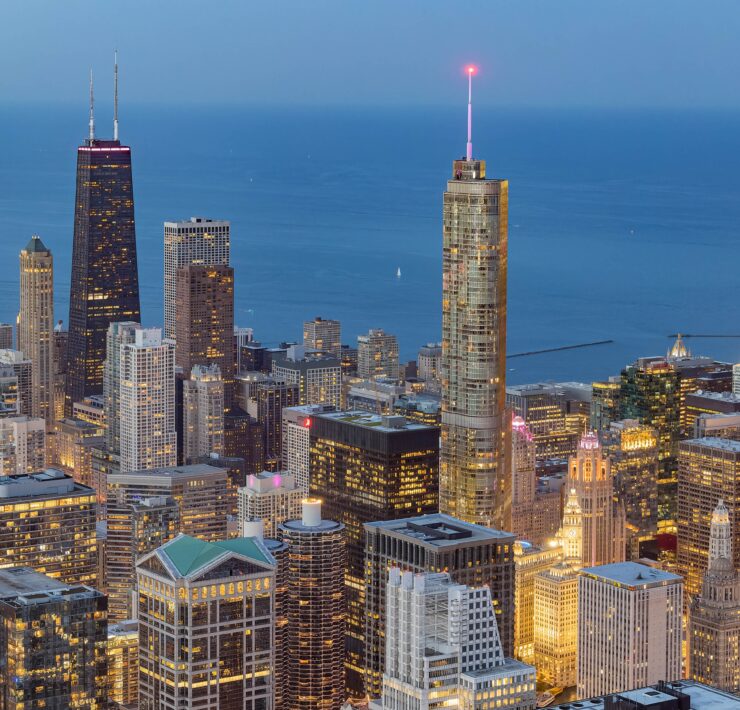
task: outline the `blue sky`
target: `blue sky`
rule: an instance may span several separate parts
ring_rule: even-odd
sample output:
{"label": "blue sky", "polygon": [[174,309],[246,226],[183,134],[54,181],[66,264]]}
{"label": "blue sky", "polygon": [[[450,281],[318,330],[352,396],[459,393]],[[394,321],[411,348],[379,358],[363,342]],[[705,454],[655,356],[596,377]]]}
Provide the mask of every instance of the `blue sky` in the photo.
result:
{"label": "blue sky", "polygon": [[460,99],[461,66],[472,60],[481,66],[478,95],[481,102],[513,106],[738,107],[740,103],[740,3],[733,0],[449,0],[117,0],[4,0],[0,5],[0,25],[5,29],[0,47],[0,101],[78,101],[85,94],[88,68],[94,66],[100,97],[110,90],[112,53],[117,46],[121,55],[122,99],[131,102],[321,104],[447,104]]}

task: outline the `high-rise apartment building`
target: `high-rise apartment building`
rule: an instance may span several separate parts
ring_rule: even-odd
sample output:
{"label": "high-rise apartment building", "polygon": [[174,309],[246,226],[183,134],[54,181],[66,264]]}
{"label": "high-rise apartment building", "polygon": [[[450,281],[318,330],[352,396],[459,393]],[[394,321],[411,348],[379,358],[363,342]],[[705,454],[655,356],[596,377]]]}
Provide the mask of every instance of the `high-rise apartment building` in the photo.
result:
{"label": "high-rise apartment building", "polygon": [[230,222],[199,217],[192,217],[188,220],[164,222],[164,337],[171,339],[176,338],[176,323],[179,306],[177,300],[177,273],[180,268],[191,265],[218,266],[230,266]]}
{"label": "high-rise apartment building", "polygon": [[66,379],[67,355],[68,331],[63,328],[63,323],[61,320],[57,322],[52,335],[52,365],[53,387],[54,417],[54,421],[58,421],[64,418],[64,408]]}
{"label": "high-rise apartment building", "polygon": [[346,586],[348,618],[347,637],[347,684],[352,693],[362,697],[364,680],[365,589],[364,523],[432,513],[438,510],[438,485],[437,481],[439,432],[437,428],[408,423],[403,417],[384,417],[358,411],[325,413],[313,417],[311,431],[310,494],[323,500],[325,515],[346,525],[348,559]]}
{"label": "high-rise apartment building", "polygon": [[703,579],[701,593],[694,598],[690,606],[687,631],[688,651],[688,676],[693,679],[735,694],[740,694],[740,667],[737,662],[740,657],[740,572],[734,567],[732,525],[727,508],[721,500],[714,511],[711,520],[708,568]]}
{"label": "high-rise apartment building", "polygon": [[201,464],[162,469],[109,475],[107,481],[108,490],[107,497],[109,502],[114,500],[120,505],[131,504],[148,497],[164,496],[173,498],[179,507],[179,532],[209,541],[224,539],[227,534],[227,513],[231,508],[228,499],[227,471],[223,468]]}
{"label": "high-rise apartment building", "polygon": [[138,622],[133,619],[108,625],[107,664],[107,686],[108,700],[112,707],[122,709],[128,706],[135,706],[138,702],[139,654],[139,645]]}
{"label": "high-rise apartment building", "polygon": [[54,323],[53,282],[53,258],[51,252],[38,236],[34,236],[20,253],[20,309],[18,317],[18,347],[32,363],[32,377],[33,385],[31,407],[32,416],[42,418],[51,424],[53,420],[52,338]]}
{"label": "high-rise apartment building", "polygon": [[293,710],[340,710],[346,698],[344,660],[346,607],[344,578],[346,563],[345,526],[339,522],[323,518],[320,500],[308,499],[303,503],[302,518],[282,523],[279,529],[280,540],[288,547],[284,553],[285,569],[284,615],[287,623],[284,627],[283,642],[285,646],[283,674],[285,685],[280,690],[283,697],[283,707]]}
{"label": "high-rise apartment building", "polygon": [[120,469],[122,473],[172,466],[176,464],[176,438],[174,408],[175,404],[174,351],[171,343],[162,340],[160,328],[140,328],[135,331],[133,342],[120,345],[119,411],[120,427]]}
{"label": "high-rise apartment building", "polygon": [[259,538],[240,538],[209,543],[183,534],[139,559],[137,564],[139,637],[139,710],[156,710],[179,707],[219,710],[273,709],[274,625],[275,560]]}
{"label": "high-rise apartment building", "polygon": [[176,339],[175,362],[185,373],[189,373],[195,365],[218,365],[224,384],[224,398],[227,409],[233,402],[235,360],[233,336],[234,328],[234,272],[231,267],[222,265],[190,265],[181,267],[177,272],[176,281],[177,316],[175,326]]}
{"label": "high-rise apartment building", "polygon": [[319,351],[330,354],[338,359],[341,357],[341,325],[338,320],[324,319],[318,316],[313,320],[303,322],[303,344],[305,348]]}
{"label": "high-rise apartment building", "polygon": [[33,708],[103,710],[107,707],[106,669],[107,625],[105,595],[89,586],[71,583],[66,584],[26,567],[14,567],[0,570],[0,684],[2,696],[0,703],[4,710],[24,710]]}
{"label": "high-rise apartment building", "polygon": [[0,366],[8,366],[3,368],[3,379],[7,378],[7,385],[2,387],[4,402],[9,405],[8,410],[8,416],[32,416],[33,390],[33,368],[31,360],[19,350],[0,350]]}
{"label": "high-rise apartment building", "polygon": [[97,509],[95,490],[74,481],[71,477],[53,468],[29,475],[14,475],[0,479],[0,567],[26,566],[67,583],[97,584],[96,513]]}
{"label": "high-rise apartment building", "polygon": [[218,365],[213,364],[209,366],[199,365],[193,366],[190,379],[183,382],[184,434],[183,455],[185,464],[193,463],[202,457],[213,453],[219,455],[224,453],[224,385]]}
{"label": "high-rise apartment building", "polygon": [[120,455],[121,447],[121,385],[122,377],[121,362],[122,346],[135,343],[137,331],[143,329],[140,324],[130,321],[111,323],[106,334],[106,354],[103,371],[103,402],[106,424],[105,436],[107,450],[113,454]]}
{"label": "high-rise apartment building", "polygon": [[135,617],[135,606],[132,594],[135,590],[135,567],[137,559],[175,537],[180,530],[180,509],[173,497],[157,496],[140,499],[127,503],[115,498],[107,503],[107,527],[105,563],[106,590],[109,604],[109,618],[113,620],[125,620]]}
{"label": "high-rise apartment building", "polygon": [[265,471],[259,474],[248,476],[245,486],[239,488],[237,492],[238,502],[237,520],[240,535],[247,535],[252,523],[256,521],[261,521],[263,533],[267,538],[276,538],[279,525],[287,521],[300,518],[302,502],[307,493],[296,484],[295,476],[287,471],[271,472]]}
{"label": "high-rise apartment building", "polygon": [[740,363],[732,365],[732,392],[737,395],[740,395]]}
{"label": "high-rise apartment building", "polygon": [[455,583],[477,587],[485,585],[491,590],[492,603],[505,653],[509,654],[513,646],[514,618],[514,538],[512,534],[461,521],[440,513],[433,513],[422,516],[392,520],[379,519],[365,523],[365,577],[363,585],[365,592],[364,622],[365,626],[365,690],[370,697],[378,697],[382,691],[382,677],[384,669],[387,621],[385,605],[388,571],[393,567],[417,573],[447,571]]}
{"label": "high-rise apartment building", "polygon": [[656,683],[661,680],[682,678],[681,662],[683,583],[682,577],[631,561],[581,569],[578,583],[578,698],[612,693]]}
{"label": "high-rise apartment building", "polygon": [[310,431],[313,417],[319,414],[334,411],[334,407],[330,405],[308,405],[304,406],[283,408],[282,417],[282,459],[284,469],[295,475],[296,485],[307,493],[309,489],[310,451]]}
{"label": "high-rise apartment building", "polygon": [[532,434],[522,417],[514,416],[512,420],[512,451],[511,455],[512,467],[512,481],[511,530],[518,539],[533,540],[535,535],[533,518],[534,514],[536,483],[536,445]]}
{"label": "high-rise apartment building", "polygon": [[46,466],[46,421],[41,418],[24,417],[0,418],[0,475],[29,474],[44,470]]}
{"label": "high-rise apartment building", "polygon": [[370,703],[371,710],[431,710],[451,706],[476,710],[510,709],[531,710],[536,706],[536,675],[534,667],[505,657],[499,636],[490,591],[487,587],[476,588],[454,583],[448,573],[417,573],[391,568],[387,585],[386,611],[388,620],[385,667],[381,701]]}
{"label": "high-rise apartment building", "polygon": [[399,376],[399,352],[397,339],[395,335],[387,334],[383,329],[371,329],[367,335],[361,335],[357,337],[358,347],[357,375],[362,378],[371,379],[380,377],[397,380]]}
{"label": "high-rise apartment building", "polygon": [[121,145],[116,130],[113,141],[95,139],[92,112],[92,87],[91,83],[91,116],[89,137],[78,149],[70,300],[65,399],[65,416],[71,417],[73,404],[92,394],[101,394],[103,386],[103,364],[106,354],[106,336],[110,322],[140,321],[140,309],[130,146]]}
{"label": "high-rise apartment building", "polygon": [[425,382],[425,388],[430,391],[438,392],[441,388],[441,383],[442,343],[428,343],[420,348],[417,357],[418,377]]}
{"label": "high-rise apartment building", "polygon": [[298,385],[299,391],[299,405],[329,404],[339,408],[341,403],[341,363],[336,357],[319,353],[306,353],[301,346],[292,346],[285,357],[272,359],[272,375],[277,380],[292,384]]}

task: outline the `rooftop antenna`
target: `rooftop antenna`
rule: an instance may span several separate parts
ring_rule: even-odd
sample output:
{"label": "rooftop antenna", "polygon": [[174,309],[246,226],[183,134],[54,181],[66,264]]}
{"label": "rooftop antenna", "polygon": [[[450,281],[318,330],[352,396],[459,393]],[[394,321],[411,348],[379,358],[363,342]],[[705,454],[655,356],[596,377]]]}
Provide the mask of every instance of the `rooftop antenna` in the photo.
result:
{"label": "rooftop antenna", "polygon": [[113,132],[113,140],[118,142],[119,136],[118,111],[118,73],[117,50],[114,50],[114,109]]}
{"label": "rooftop antenna", "polygon": [[91,143],[94,139],[94,102],[93,79],[93,72],[90,68],[90,107],[89,130],[89,139]]}
{"label": "rooftop antenna", "polygon": [[467,161],[471,161],[473,157],[472,148],[472,77],[477,73],[477,68],[473,65],[469,65],[466,69],[468,76],[469,89],[468,106],[468,125],[466,156]]}

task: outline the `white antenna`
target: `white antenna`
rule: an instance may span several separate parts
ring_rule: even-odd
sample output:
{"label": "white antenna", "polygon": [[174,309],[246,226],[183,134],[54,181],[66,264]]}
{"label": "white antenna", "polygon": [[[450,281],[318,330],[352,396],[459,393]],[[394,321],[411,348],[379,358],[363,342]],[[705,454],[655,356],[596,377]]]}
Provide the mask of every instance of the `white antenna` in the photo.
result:
{"label": "white antenna", "polygon": [[478,69],[475,66],[471,65],[467,67],[467,71],[469,82],[468,118],[468,129],[466,153],[466,160],[471,161],[473,156],[472,149],[472,78]]}
{"label": "white antenna", "polygon": [[94,125],[94,102],[93,79],[93,73],[91,68],[90,73],[90,106],[89,129],[89,140],[92,142],[95,136]]}
{"label": "white antenna", "polygon": [[119,138],[118,111],[118,73],[117,50],[114,50],[114,109],[113,132],[113,140],[117,141]]}

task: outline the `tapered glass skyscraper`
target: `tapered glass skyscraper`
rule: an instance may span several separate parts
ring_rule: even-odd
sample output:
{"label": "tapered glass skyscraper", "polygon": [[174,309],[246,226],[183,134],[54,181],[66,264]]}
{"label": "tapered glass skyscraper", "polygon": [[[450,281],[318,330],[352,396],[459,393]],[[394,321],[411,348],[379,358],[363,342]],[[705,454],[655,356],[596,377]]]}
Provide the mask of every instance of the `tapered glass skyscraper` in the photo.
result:
{"label": "tapered glass skyscraper", "polygon": [[[510,522],[511,492],[507,461],[510,447],[508,427],[504,416],[505,376],[508,181],[500,179],[486,179],[486,162],[473,158],[470,125],[470,106],[469,102],[467,155],[454,161],[452,177],[444,194],[443,222],[442,401],[442,441],[440,471],[440,511],[469,522],[508,529]],[[476,69],[468,67],[469,83]]]}
{"label": "tapered glass skyscraper", "polygon": [[78,149],[70,303],[67,377],[65,393],[65,416],[71,416],[73,404],[89,395],[103,393],[103,364],[106,354],[106,336],[110,322],[140,321],[140,310],[130,147],[122,145],[118,138],[117,97],[114,125],[114,140],[95,139],[91,81],[90,124],[89,138]]}

